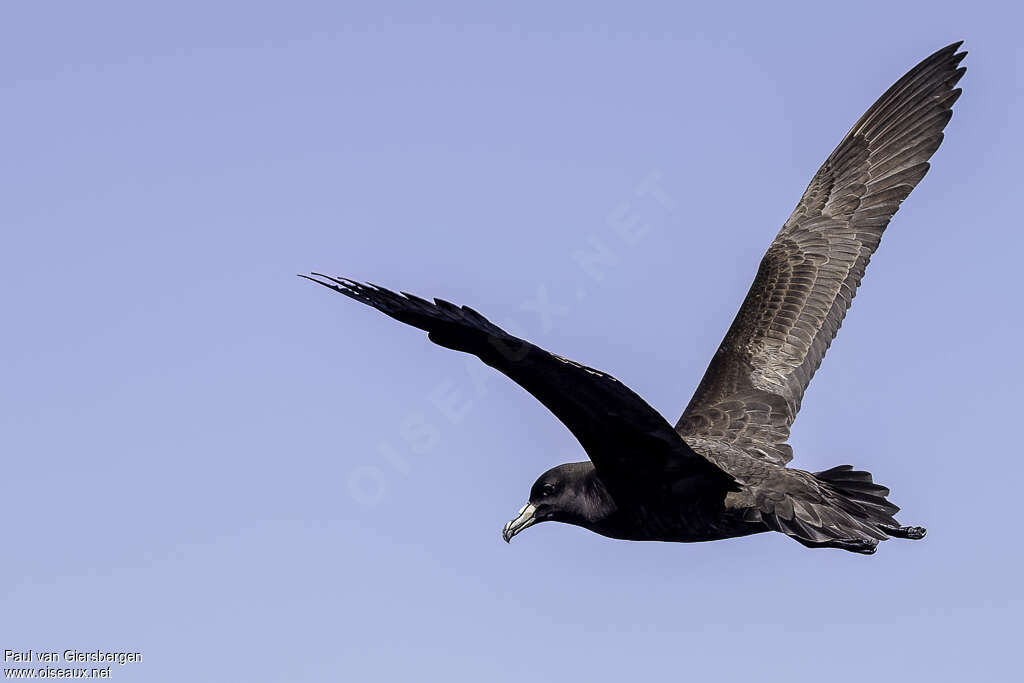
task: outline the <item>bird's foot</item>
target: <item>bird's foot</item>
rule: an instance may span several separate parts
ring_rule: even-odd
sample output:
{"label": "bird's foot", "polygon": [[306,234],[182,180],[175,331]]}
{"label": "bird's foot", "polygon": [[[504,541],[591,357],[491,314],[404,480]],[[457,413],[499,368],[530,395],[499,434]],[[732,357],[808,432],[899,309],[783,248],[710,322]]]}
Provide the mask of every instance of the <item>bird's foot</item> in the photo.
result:
{"label": "bird's foot", "polygon": [[877,541],[848,540],[836,541],[834,547],[856,553],[869,555],[875,553],[877,549]]}
{"label": "bird's foot", "polygon": [[897,527],[883,526],[881,529],[891,537],[915,540],[919,540],[925,537],[927,531],[924,527],[914,526],[903,526]]}

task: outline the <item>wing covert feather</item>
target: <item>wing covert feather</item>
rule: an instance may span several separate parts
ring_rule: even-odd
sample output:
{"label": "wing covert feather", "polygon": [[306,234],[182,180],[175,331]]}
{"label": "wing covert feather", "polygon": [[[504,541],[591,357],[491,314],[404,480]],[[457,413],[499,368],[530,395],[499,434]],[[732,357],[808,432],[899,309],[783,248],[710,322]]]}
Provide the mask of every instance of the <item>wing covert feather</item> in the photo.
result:
{"label": "wing covert feather", "polygon": [[753,283],[737,315],[675,429],[699,452],[701,442],[711,441],[730,445],[769,462],[784,466],[793,456],[786,441],[807,387],[839,329],[882,234],[895,212],[928,170],[928,160],[940,145],[953,105],[961,91],[954,87],[966,70],[958,66],[966,53],[957,53],[960,42],[937,51],[908,72],[871,106],[817,171],[794,210],[764,255]]}
{"label": "wing covert feather", "polygon": [[399,294],[378,286],[315,273],[302,277],[377,309],[395,319],[428,332],[428,338],[440,346],[473,354],[517,383],[547,407],[576,437],[609,487],[621,486],[642,487],[670,485],[673,480],[695,474],[705,475],[722,482],[733,481],[722,470],[692,450],[667,421],[637,394],[612,376],[550,352],[506,332],[473,309],[438,299],[431,302],[407,293]]}

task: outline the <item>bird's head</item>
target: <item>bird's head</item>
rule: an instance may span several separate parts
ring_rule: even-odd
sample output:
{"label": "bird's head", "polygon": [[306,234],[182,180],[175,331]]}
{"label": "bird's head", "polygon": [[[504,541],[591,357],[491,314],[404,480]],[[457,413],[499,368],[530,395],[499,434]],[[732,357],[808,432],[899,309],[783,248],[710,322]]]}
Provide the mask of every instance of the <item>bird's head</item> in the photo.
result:
{"label": "bird's head", "polygon": [[528,527],[540,522],[555,521],[573,524],[591,529],[610,512],[611,503],[590,462],[562,464],[549,470],[540,476],[532,486],[528,502],[521,509],[516,517],[504,526],[501,536],[509,543],[513,537]]}

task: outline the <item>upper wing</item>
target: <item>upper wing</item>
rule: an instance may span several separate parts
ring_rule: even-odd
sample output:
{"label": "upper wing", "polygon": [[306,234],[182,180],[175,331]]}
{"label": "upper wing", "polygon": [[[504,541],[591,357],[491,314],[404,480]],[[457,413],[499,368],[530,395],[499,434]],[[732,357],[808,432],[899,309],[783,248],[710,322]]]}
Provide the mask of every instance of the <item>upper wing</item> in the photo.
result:
{"label": "upper wing", "polygon": [[957,53],[958,42],[931,55],[903,76],[864,114],[814,176],[795,209],[765,254],[750,290],[691,401],[676,426],[685,439],[700,452],[702,440],[731,444],[771,462],[784,465],[793,455],[786,442],[806,388],[838,330],[869,262],[891,217],[928,170],[928,160],[941,143],[952,106],[962,91],[953,88],[966,70],[958,65],[966,53]]}
{"label": "upper wing", "polygon": [[723,472],[692,451],[667,421],[633,391],[611,376],[549,352],[507,333],[470,308],[435,299],[433,303],[406,293],[400,295],[383,288],[313,273],[314,277],[301,276],[375,308],[395,319],[429,332],[429,339],[442,346],[475,355],[519,384],[540,401],[565,424],[582,445],[607,485],[626,484],[669,484],[676,475],[707,474],[724,481],[730,480]]}

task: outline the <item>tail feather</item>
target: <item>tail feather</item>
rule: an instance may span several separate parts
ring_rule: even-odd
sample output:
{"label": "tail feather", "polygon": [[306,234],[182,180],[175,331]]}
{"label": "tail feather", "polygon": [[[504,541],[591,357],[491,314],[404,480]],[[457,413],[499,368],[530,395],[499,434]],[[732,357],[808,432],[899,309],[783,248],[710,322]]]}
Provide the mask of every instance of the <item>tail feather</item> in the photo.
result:
{"label": "tail feather", "polygon": [[[820,472],[814,473],[815,478],[825,483],[833,490],[841,495],[839,502],[844,508],[859,512],[865,507],[877,510],[891,518],[900,508],[884,498],[890,493],[889,488],[874,483],[870,472],[853,470],[851,465],[843,465]],[[888,523],[889,519],[878,519],[879,523]]]}
{"label": "tail feather", "polygon": [[891,538],[921,539],[926,533],[922,527],[903,527],[893,518],[900,508],[886,499],[889,489],[874,482],[870,473],[853,469],[848,464],[813,474],[798,470],[787,470],[788,475],[803,485],[791,483],[786,494],[778,490],[768,492],[758,500],[757,516],[768,528],[788,535],[804,545],[813,548],[836,548],[863,554],[875,553],[878,542]]}
{"label": "tail feather", "polygon": [[843,465],[813,474],[817,479],[827,485],[837,495],[836,500],[837,505],[856,519],[862,524],[878,532],[882,538],[889,537],[915,539],[923,538],[927,530],[921,527],[902,527],[893,516],[901,509],[886,499],[890,489],[874,482],[869,472],[855,470],[849,465]]}

